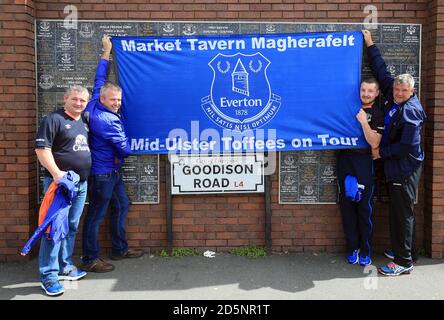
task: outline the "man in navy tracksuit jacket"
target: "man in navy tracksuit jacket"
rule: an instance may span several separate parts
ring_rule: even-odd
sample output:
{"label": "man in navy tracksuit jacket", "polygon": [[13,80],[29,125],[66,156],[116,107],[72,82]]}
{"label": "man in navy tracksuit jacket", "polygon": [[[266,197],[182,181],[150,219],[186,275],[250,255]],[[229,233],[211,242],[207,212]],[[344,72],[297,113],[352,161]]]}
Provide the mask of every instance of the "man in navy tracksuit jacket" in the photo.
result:
{"label": "man in navy tracksuit jacket", "polygon": [[92,98],[85,109],[85,116],[88,120],[90,130],[89,135],[92,163],[91,172],[89,180],[89,208],[84,221],[83,232],[83,269],[93,272],[108,272],[113,270],[115,266],[99,258],[99,243],[98,238],[99,226],[106,214],[109,205],[111,207],[110,228],[112,244],[112,259],[134,258],[142,255],[142,251],[129,250],[126,238],[126,218],[129,207],[129,201],[120,170],[124,158],[131,153],[130,147],[120,115],[118,114],[121,104],[122,91],[119,86],[106,82],[109,65],[109,58],[112,46],[109,36],[104,36],[102,40],[104,52],[97,68]]}
{"label": "man in navy tracksuit jacket", "polygon": [[372,150],[374,159],[382,158],[386,179],[389,184],[390,204],[390,231],[392,247],[394,254],[394,261],[380,268],[379,272],[385,275],[397,276],[404,273],[409,274],[413,269],[412,256],[415,218],[414,213],[414,203],[424,158],[424,152],[421,146],[421,129],[426,118],[425,113],[414,91],[414,80],[411,75],[405,74],[392,78],[378,48],[374,45],[369,31],[365,30],[363,32],[370,64],[374,75],[380,83],[380,87],[388,102],[384,124],[384,132],[380,147]]}

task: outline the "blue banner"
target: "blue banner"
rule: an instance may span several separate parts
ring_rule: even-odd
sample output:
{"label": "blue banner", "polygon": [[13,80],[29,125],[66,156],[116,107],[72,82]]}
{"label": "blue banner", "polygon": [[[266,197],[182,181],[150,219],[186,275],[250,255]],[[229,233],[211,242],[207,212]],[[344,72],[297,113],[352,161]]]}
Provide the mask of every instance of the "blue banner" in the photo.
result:
{"label": "blue banner", "polygon": [[360,108],[359,89],[363,39],[360,31],[352,32],[258,35],[240,35],[220,37],[113,37],[113,50],[117,65],[118,81],[123,90],[122,113],[126,130],[134,153],[195,153],[250,152],[368,147],[359,123],[355,117]]}

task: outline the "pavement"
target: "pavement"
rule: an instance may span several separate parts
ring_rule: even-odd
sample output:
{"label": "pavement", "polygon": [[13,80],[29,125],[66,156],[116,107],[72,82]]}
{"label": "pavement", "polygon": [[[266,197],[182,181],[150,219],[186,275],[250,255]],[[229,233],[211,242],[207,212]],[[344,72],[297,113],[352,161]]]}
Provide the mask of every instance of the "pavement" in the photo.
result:
{"label": "pavement", "polygon": [[[409,299],[430,300],[444,300],[444,260],[439,260],[420,257],[411,274],[394,277],[385,277],[377,273],[377,267],[387,263],[387,259],[381,255],[374,256],[373,266],[364,267],[346,264],[344,256],[335,254],[275,254],[255,259],[236,256],[226,253],[216,253],[214,259],[202,256],[182,257],[162,257],[146,254],[139,258],[111,262],[117,267],[112,273],[90,273],[80,281],[62,281],[66,291],[61,297],[47,297],[40,288],[37,259],[20,263],[0,263],[0,300],[188,300],[361,300],[405,300]],[[79,256],[74,259],[79,262]]]}

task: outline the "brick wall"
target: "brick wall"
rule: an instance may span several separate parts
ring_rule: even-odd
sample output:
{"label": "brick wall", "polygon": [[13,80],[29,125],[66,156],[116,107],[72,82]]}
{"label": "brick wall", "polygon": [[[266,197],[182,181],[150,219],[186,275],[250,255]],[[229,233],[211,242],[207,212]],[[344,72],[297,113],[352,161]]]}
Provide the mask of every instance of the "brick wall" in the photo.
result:
{"label": "brick wall", "polygon": [[0,7],[0,261],[7,261],[17,258],[17,250],[27,239],[30,231],[33,227],[34,219],[35,197],[36,160],[31,149],[34,138],[36,113],[35,100],[34,53],[34,6],[33,1],[21,1],[5,0]]}
{"label": "brick wall", "polygon": [[[418,244],[434,257],[443,257],[444,221],[443,201],[444,191],[444,137],[443,131],[444,109],[444,77],[444,41],[441,37],[444,33],[443,5],[431,0],[378,1],[356,0],[173,0],[83,0],[51,1],[47,0],[21,1],[8,0],[0,9],[2,27],[0,31],[0,84],[1,102],[0,153],[0,222],[0,261],[17,259],[16,253],[33,227],[35,211],[35,159],[32,146],[36,111],[34,91],[33,18],[46,19],[61,19],[65,17],[63,10],[66,4],[76,5],[79,19],[133,20],[191,20],[331,22],[362,22],[367,14],[363,12],[365,5],[371,4],[377,7],[379,22],[423,24],[422,77],[422,99],[430,119],[425,132],[427,156],[417,208]],[[179,196],[173,198],[174,224],[174,246],[223,250],[242,245],[264,245],[264,198],[262,194],[252,195]],[[278,251],[311,252],[344,252],[344,239],[338,205],[278,205],[278,173],[272,177],[272,227],[273,249]],[[162,155],[160,167],[161,205],[132,205],[128,220],[128,237],[131,246],[152,250],[166,248],[165,159]],[[388,243],[388,205],[377,205],[375,211],[375,251],[381,251]],[[104,249],[111,248],[107,222],[101,228],[101,244]],[[81,236],[75,251],[79,253]]]}

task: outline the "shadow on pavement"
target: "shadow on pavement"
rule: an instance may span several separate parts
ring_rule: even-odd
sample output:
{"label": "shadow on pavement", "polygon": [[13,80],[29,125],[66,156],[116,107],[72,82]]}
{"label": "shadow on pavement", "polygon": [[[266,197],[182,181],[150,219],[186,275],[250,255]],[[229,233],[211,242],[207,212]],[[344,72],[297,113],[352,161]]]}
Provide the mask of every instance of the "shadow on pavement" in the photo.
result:
{"label": "shadow on pavement", "polygon": [[[218,253],[215,258],[207,258],[202,256],[188,257],[162,257],[146,255],[140,258],[114,261],[116,268],[113,272],[100,274],[96,273],[89,273],[82,283],[94,280],[109,280],[108,285],[94,285],[95,294],[90,298],[106,299],[107,293],[118,292],[132,292],[149,291],[151,299],[157,293],[167,291],[172,292],[177,291],[186,299],[181,291],[197,288],[208,288],[208,290],[217,290],[223,286],[230,285],[237,285],[236,289],[245,291],[269,288],[287,293],[296,293],[314,288],[315,282],[336,279],[363,279],[369,276],[376,276],[376,268],[364,270],[363,266],[346,264],[343,255],[319,254],[294,254],[282,255],[278,254],[256,259],[235,256],[225,253]],[[24,298],[38,294],[43,295],[38,278],[37,259],[24,263],[18,263],[0,264],[0,299],[5,300],[13,299],[18,296]],[[435,260],[423,258],[418,261],[417,267],[442,263],[442,260]],[[378,267],[389,261],[378,255],[375,259],[373,266]],[[221,295],[221,299],[231,299],[230,296]],[[80,296],[87,299],[87,293]],[[75,282],[65,284],[75,286]]]}

